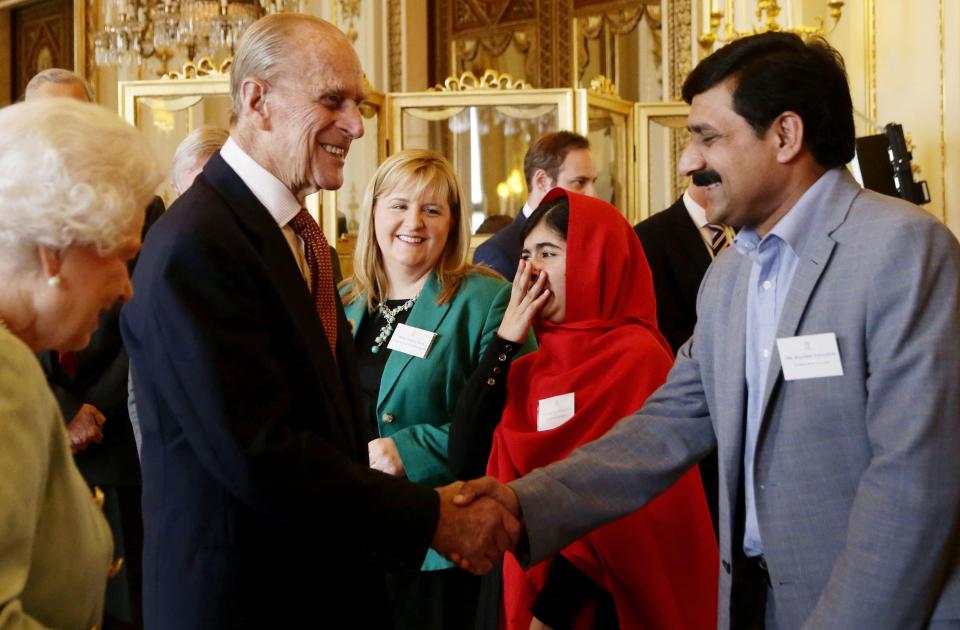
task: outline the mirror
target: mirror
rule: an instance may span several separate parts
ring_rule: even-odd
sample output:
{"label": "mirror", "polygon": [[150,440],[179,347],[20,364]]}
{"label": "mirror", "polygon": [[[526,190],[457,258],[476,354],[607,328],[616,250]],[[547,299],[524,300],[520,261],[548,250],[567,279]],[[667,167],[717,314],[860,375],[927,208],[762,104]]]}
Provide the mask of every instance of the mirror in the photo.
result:
{"label": "mirror", "polygon": [[683,149],[690,140],[690,135],[686,128],[689,105],[682,103],[667,103],[645,104],[641,103],[636,106],[638,156],[640,212],[639,221],[670,206],[682,193],[686,186],[686,178],[679,173],[678,162]]}

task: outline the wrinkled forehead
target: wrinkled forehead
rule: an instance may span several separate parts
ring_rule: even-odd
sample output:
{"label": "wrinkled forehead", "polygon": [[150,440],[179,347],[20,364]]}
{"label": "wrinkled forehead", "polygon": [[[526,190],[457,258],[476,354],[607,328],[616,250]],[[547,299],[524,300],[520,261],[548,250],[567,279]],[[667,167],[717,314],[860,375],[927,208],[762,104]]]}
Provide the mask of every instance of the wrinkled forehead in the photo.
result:
{"label": "wrinkled forehead", "polygon": [[294,58],[286,62],[278,75],[279,80],[294,82],[311,92],[322,93],[330,93],[335,92],[359,101],[365,98],[363,73],[359,58],[349,41],[337,29],[316,27],[312,25],[304,27],[292,34],[289,51]]}

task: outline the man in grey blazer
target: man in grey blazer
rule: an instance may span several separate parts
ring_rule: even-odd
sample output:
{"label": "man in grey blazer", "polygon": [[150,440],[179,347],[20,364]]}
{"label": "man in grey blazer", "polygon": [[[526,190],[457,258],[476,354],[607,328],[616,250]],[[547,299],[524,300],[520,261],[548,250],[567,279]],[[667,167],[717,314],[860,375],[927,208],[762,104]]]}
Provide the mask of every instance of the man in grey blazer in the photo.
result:
{"label": "man in grey blazer", "polygon": [[692,105],[688,125],[693,137],[681,160],[681,169],[708,192],[713,220],[742,228],[736,240],[709,268],[698,297],[698,321],[693,338],[682,347],[666,384],[604,437],[575,451],[570,457],[502,487],[489,477],[462,488],[460,502],[491,494],[524,519],[527,537],[517,554],[535,564],[595,527],[638,509],[669,486],[713,447],[719,448],[720,529],[719,627],[847,629],[960,627],[960,574],[958,560],[960,485],[960,246],[948,230],[926,212],[908,203],[860,189],[843,167],[853,156],[854,132],[852,106],[841,58],[824,42],[771,32],[734,42],[706,58],[687,78],[682,95]]}

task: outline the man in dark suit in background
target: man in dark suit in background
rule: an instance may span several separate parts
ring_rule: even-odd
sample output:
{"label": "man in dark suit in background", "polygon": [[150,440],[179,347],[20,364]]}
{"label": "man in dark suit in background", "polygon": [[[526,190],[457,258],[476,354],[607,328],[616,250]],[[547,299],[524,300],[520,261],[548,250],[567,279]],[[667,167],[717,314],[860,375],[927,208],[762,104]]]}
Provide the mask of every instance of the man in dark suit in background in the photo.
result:
{"label": "man in dark suit in background", "polygon": [[[637,224],[634,229],[639,237],[652,272],[656,296],[658,325],[675,354],[693,333],[696,322],[696,299],[703,276],[716,254],[730,243],[729,228],[709,224],[706,216],[707,196],[704,188],[691,184],[684,193],[673,205]],[[699,467],[714,528],[717,534],[718,512],[718,465],[716,449],[700,462]]]}
{"label": "man in dark suit in background", "polygon": [[473,262],[491,267],[511,281],[516,273],[522,247],[521,231],[524,223],[549,190],[556,187],[596,197],[595,185],[598,177],[597,170],[591,155],[589,141],[581,135],[566,130],[543,135],[529,148],[524,158],[524,174],[528,192],[527,201],[512,223],[499,231],[476,249]]}
{"label": "man in dark suit in background", "polygon": [[429,545],[445,554],[464,550],[487,569],[518,533],[519,524],[492,501],[473,513],[452,506],[457,484],[436,491],[369,469],[352,338],[333,285],[327,241],[302,204],[309,193],[341,187],[343,163],[352,141],[362,135],[363,73],[349,40],[331,24],[312,16],[284,13],[264,17],[244,32],[230,73],[234,120],[229,141],[150,232],[134,277],[135,295],[121,315],[121,328],[130,356],[142,437],[144,536],[144,615],[147,628],[186,630],[205,628],[389,627],[382,567],[419,567]]}

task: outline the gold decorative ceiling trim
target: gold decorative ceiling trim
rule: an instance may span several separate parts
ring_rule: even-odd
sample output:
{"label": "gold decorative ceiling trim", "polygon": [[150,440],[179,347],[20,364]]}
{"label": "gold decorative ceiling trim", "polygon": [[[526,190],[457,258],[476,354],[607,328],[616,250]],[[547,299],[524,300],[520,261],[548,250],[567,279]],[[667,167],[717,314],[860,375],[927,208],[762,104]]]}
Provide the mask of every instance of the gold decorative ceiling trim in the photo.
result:
{"label": "gold decorative ceiling trim", "polygon": [[618,91],[613,81],[603,75],[599,75],[590,81],[589,87],[589,91],[599,94],[618,97]]}
{"label": "gold decorative ceiling trim", "polygon": [[174,71],[163,75],[163,79],[176,80],[187,80],[205,78],[221,78],[229,75],[229,71],[233,61],[233,57],[228,57],[218,64],[209,57],[203,56],[195,63],[192,61],[186,61],[180,71]]}
{"label": "gold decorative ceiling trim", "polygon": [[532,89],[531,85],[525,81],[515,80],[507,73],[502,74],[488,68],[480,78],[468,71],[464,72],[458,77],[449,77],[441,84],[436,85],[428,91],[455,92],[478,90],[513,90]]}

